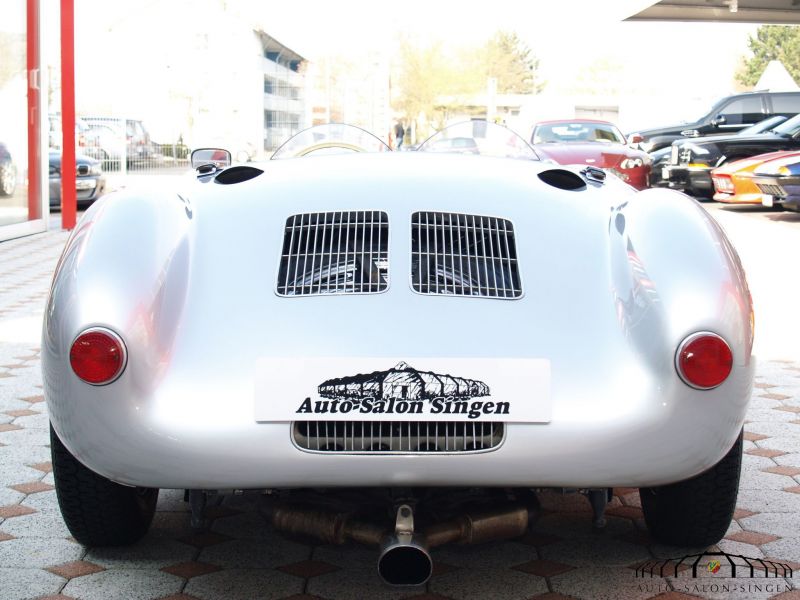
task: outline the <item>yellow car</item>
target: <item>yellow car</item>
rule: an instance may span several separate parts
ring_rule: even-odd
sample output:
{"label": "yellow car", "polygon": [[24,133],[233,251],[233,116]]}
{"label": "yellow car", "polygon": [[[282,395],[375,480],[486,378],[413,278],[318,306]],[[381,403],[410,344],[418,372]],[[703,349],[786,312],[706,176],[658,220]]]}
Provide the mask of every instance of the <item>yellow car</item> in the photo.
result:
{"label": "yellow car", "polygon": [[711,176],[715,192],[712,200],[726,203],[737,204],[761,204],[762,198],[761,192],[753,181],[752,174],[756,168],[767,161],[777,158],[796,155],[800,156],[800,152],[790,151],[782,151],[763,154],[746,158],[722,165],[712,171]]}

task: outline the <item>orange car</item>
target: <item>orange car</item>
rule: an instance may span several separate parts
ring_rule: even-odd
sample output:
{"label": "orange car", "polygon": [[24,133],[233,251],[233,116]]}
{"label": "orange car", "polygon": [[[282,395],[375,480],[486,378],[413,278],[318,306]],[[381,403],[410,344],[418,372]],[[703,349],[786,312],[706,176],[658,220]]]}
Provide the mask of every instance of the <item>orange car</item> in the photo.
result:
{"label": "orange car", "polygon": [[713,198],[716,201],[727,203],[748,204],[761,204],[761,192],[753,182],[752,175],[753,171],[763,163],[776,158],[792,156],[800,156],[800,152],[792,151],[779,151],[750,157],[727,163],[715,169],[711,173],[712,180],[715,192]]}

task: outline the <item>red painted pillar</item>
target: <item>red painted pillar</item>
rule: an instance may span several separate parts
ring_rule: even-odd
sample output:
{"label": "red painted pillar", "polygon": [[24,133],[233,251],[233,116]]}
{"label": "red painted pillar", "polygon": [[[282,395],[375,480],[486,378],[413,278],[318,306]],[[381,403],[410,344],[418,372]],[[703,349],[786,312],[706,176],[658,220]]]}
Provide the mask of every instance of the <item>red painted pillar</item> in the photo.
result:
{"label": "red painted pillar", "polygon": [[39,0],[27,0],[26,50],[27,64],[27,98],[28,120],[27,124],[28,140],[28,220],[35,220],[41,218],[40,159],[41,148],[40,139],[40,116],[39,111],[40,93],[40,69],[39,22]]}
{"label": "red painted pillar", "polygon": [[70,230],[74,228],[76,221],[77,200],[76,195],[76,160],[75,137],[75,91],[74,68],[74,0],[61,0],[61,112],[62,138],[61,179],[61,194],[62,228]]}

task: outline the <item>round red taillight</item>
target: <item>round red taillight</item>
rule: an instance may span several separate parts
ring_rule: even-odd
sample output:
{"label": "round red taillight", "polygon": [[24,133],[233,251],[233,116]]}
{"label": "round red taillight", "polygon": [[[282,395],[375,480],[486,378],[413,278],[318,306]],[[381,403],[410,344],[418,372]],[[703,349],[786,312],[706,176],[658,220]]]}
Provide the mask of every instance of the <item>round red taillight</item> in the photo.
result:
{"label": "round red taillight", "polygon": [[684,381],[692,387],[700,389],[711,389],[720,385],[729,375],[732,369],[733,362],[732,351],[724,339],[713,333],[703,332],[694,334],[686,338],[680,346],[676,358],[676,366],[679,374]]}
{"label": "round red taillight", "polygon": [[75,374],[84,381],[93,385],[102,385],[110,383],[116,379],[124,369],[126,361],[125,347],[120,337],[111,331],[103,328],[93,328],[85,331],[79,335],[73,343],[70,352],[70,364]]}

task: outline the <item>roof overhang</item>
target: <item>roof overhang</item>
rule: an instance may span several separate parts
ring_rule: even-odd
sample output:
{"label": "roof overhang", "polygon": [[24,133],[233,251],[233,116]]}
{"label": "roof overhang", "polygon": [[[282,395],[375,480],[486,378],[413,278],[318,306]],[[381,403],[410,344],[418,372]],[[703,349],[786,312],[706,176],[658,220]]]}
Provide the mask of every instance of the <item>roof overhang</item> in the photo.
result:
{"label": "roof overhang", "polygon": [[262,30],[256,30],[256,33],[260,40],[265,50],[278,53],[287,60],[304,62],[306,59],[301,55],[283,44]]}
{"label": "roof overhang", "polygon": [[800,24],[800,0],[662,0],[626,18],[627,21],[685,21],[778,24]]}

